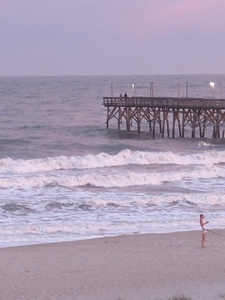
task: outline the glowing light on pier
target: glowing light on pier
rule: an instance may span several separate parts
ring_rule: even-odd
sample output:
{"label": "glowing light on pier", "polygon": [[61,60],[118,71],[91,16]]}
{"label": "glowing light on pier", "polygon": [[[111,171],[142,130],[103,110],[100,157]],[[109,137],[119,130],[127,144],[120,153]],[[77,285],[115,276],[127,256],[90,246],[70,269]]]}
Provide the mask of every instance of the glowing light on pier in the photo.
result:
{"label": "glowing light on pier", "polygon": [[215,83],[214,82],[210,82],[209,84],[212,88],[212,98],[214,98],[214,91]]}
{"label": "glowing light on pier", "polygon": [[214,82],[210,82],[209,84],[213,89],[215,87],[215,83]]}
{"label": "glowing light on pier", "polygon": [[134,98],[135,88],[135,84],[133,82],[131,86],[132,86],[132,94]]}

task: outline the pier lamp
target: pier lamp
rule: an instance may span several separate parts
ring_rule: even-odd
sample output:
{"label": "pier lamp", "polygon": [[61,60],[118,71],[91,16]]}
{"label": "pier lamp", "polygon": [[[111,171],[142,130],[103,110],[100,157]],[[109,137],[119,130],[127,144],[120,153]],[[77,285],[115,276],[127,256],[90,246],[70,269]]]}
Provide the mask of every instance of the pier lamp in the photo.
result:
{"label": "pier lamp", "polygon": [[135,85],[133,82],[131,86],[132,86],[132,94],[134,98]]}
{"label": "pier lamp", "polygon": [[214,98],[214,91],[215,83],[214,82],[210,82],[209,85],[211,86],[212,90],[212,98]]}

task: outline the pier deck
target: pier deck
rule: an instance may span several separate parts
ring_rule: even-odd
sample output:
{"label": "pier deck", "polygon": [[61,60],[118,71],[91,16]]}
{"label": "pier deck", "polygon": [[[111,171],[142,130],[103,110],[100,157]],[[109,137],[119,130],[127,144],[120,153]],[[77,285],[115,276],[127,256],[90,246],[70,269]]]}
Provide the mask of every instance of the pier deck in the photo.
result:
{"label": "pier deck", "polygon": [[185,138],[185,132],[190,133],[192,138],[198,137],[202,138],[206,137],[217,138],[224,138],[225,120],[225,99],[188,98],[167,97],[103,97],[103,104],[107,109],[106,127],[109,128],[109,121],[115,118],[118,130],[122,129],[122,125],[124,122],[126,131],[131,131],[132,125],[136,125],[138,133],[140,133],[142,124],[146,122],[151,133],[154,140],[157,132],[163,137],[165,136],[174,138],[176,137]]}

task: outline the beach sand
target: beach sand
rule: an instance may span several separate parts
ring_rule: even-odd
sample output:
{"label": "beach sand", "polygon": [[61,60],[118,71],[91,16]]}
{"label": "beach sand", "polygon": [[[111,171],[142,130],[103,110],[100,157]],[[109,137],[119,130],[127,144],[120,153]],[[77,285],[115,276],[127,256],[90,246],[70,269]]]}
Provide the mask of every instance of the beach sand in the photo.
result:
{"label": "beach sand", "polygon": [[71,242],[49,244],[8,248],[0,248],[1,265],[0,274],[0,300],[33,300],[37,299],[48,300],[133,300],[165,300],[177,295],[187,295],[193,300],[204,300],[225,299],[225,230],[213,230],[224,236],[220,236],[207,232],[205,248],[201,248],[202,231],[159,234],[139,234]]}

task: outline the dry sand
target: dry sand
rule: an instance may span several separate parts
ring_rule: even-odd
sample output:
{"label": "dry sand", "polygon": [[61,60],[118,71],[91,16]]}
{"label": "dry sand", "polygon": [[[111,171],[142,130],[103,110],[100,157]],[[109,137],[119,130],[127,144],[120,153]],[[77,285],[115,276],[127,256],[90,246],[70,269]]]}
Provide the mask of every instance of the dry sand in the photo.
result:
{"label": "dry sand", "polygon": [[201,248],[201,241],[202,235],[201,231],[173,233],[169,234],[151,234],[123,236],[82,241],[50,244],[9,248],[0,249],[1,268],[0,273],[0,300],[29,300],[34,299],[51,300],[137,300],[163,300],[176,295],[184,294],[194,300],[208,300],[225,299],[225,230],[214,230],[224,236],[220,237],[209,232],[207,234],[205,248]]}

